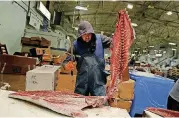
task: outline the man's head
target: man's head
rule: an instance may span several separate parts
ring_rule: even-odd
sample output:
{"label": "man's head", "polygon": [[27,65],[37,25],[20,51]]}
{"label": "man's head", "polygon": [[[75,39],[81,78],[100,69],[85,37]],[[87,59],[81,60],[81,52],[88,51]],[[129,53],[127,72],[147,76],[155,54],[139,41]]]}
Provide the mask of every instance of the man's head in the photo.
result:
{"label": "man's head", "polygon": [[79,23],[81,24],[78,25],[78,38],[80,38],[80,37],[84,40],[82,41],[89,42],[91,40],[92,36],[93,33],[94,35],[94,31],[92,25],[87,21],[83,21]]}

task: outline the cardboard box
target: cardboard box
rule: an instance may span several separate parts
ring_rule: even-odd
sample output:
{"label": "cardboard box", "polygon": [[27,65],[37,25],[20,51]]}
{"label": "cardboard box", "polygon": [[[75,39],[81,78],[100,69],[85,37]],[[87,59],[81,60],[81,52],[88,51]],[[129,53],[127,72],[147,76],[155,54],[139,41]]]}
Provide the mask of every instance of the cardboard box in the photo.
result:
{"label": "cardboard box", "polygon": [[69,74],[59,74],[58,78],[58,82],[56,83],[58,83],[56,89],[58,91],[63,91],[63,90],[67,91],[74,92],[75,88],[76,80],[76,75],[73,75],[73,76]]}
{"label": "cardboard box", "polygon": [[0,55],[0,69],[1,73],[8,74],[18,74],[25,75],[27,71],[34,69],[36,65],[36,59],[22,56],[8,55]]}
{"label": "cardboard box", "polygon": [[55,89],[57,85],[58,76],[58,72],[59,66],[45,65],[43,66],[42,66],[33,70],[27,72],[26,77],[26,90],[55,90]]}
{"label": "cardboard box", "polygon": [[[135,81],[130,79],[131,80],[125,81],[123,82],[118,85],[118,91],[115,93],[113,93],[113,97],[116,98],[121,98],[125,100],[133,100],[134,98],[134,91]],[[111,80],[110,79],[110,75],[107,79],[107,83],[106,86],[109,86]]]}
{"label": "cardboard box", "polygon": [[51,41],[48,40],[43,37],[41,37],[42,41],[41,41],[40,45],[43,46],[49,47],[51,45]]}
{"label": "cardboard box", "polygon": [[30,44],[30,41],[31,39],[27,37],[22,37],[21,39],[21,43],[24,44]]}
{"label": "cardboard box", "polygon": [[[60,70],[60,73],[63,74],[71,74],[71,72],[72,71],[66,70],[65,69],[63,66]],[[77,75],[77,71],[76,66],[75,68],[72,72],[73,72],[73,75]]]}
{"label": "cardboard box", "polygon": [[128,81],[130,79],[129,75],[129,71],[127,66],[126,69],[123,74],[122,79],[124,81]]}
{"label": "cardboard box", "polygon": [[126,109],[129,113],[131,108],[132,102],[133,101],[126,101],[119,98],[120,99],[114,99],[110,102],[110,106],[113,107],[121,108],[122,109]]}
{"label": "cardboard box", "polygon": [[6,83],[8,83],[10,86],[9,90],[14,91],[24,91],[25,89],[25,83],[26,79],[25,75],[21,75],[7,74],[0,74],[0,83],[1,83],[0,86],[1,87],[2,87],[2,83],[1,82]]}
{"label": "cardboard box", "polygon": [[133,100],[134,96],[134,91],[135,81],[130,79],[129,81],[126,81],[119,84],[118,87],[119,98],[121,98],[125,100]]}

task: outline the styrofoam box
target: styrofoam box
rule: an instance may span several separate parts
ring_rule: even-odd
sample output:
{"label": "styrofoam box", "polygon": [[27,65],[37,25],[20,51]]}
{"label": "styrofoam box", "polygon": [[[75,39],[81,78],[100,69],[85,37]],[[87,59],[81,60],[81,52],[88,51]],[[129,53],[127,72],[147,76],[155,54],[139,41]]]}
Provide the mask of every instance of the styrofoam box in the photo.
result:
{"label": "styrofoam box", "polygon": [[57,84],[58,74],[58,70],[60,67],[61,66],[45,65],[40,67],[39,67],[33,70],[28,71],[26,74],[26,91],[30,91],[43,90],[55,90]]}

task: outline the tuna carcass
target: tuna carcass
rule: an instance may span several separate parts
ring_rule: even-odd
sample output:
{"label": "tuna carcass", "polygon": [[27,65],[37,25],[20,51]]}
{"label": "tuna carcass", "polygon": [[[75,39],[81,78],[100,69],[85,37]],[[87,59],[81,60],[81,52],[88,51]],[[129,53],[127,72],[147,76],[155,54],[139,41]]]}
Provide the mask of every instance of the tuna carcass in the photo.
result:
{"label": "tuna carcass", "polygon": [[178,111],[174,111],[161,108],[154,108],[150,107],[152,108],[147,108],[146,110],[156,114],[163,117],[179,117],[179,112]]}
{"label": "tuna carcass", "polygon": [[103,105],[106,98],[105,97],[95,96],[85,96],[73,93],[64,92],[58,91],[23,91],[21,92],[20,92],[9,94],[9,97],[23,100],[39,105],[45,107],[54,111],[68,116],[79,117],[84,117],[88,116],[82,111],[82,109],[90,106],[94,107],[98,106]]}
{"label": "tuna carcass", "polygon": [[122,10],[119,12],[118,21],[116,25],[116,29],[113,37],[111,51],[111,81],[109,86],[107,90],[107,94],[110,98],[111,97],[113,92],[116,91],[116,87],[119,81],[122,81],[122,75],[128,65],[128,61],[129,49],[132,43],[133,43],[134,37],[134,31],[132,27],[131,22],[128,15],[125,10]]}

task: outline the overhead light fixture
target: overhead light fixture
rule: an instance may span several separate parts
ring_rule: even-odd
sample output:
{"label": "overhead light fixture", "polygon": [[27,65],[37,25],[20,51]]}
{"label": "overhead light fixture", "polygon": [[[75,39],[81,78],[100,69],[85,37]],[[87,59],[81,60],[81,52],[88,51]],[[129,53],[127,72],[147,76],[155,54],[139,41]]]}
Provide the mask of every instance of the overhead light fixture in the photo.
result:
{"label": "overhead light fixture", "polygon": [[78,27],[72,27],[76,30],[78,30]]}
{"label": "overhead light fixture", "polygon": [[101,31],[102,36],[104,33],[104,31]]}
{"label": "overhead light fixture", "polygon": [[135,54],[131,54],[131,56],[135,56]]}
{"label": "overhead light fixture", "polygon": [[105,54],[105,57],[109,56],[107,55],[109,54]]}
{"label": "overhead light fixture", "polygon": [[155,7],[150,5],[147,7],[153,9]]}
{"label": "overhead light fixture", "polygon": [[166,54],[166,51],[163,51],[163,54]]}
{"label": "overhead light fixture", "polygon": [[76,6],[75,9],[87,11],[88,10],[87,7]]}
{"label": "overhead light fixture", "polygon": [[128,9],[132,9],[133,7],[133,5],[132,4],[128,4],[127,7]]}
{"label": "overhead light fixture", "polygon": [[132,23],[131,22],[132,26],[136,27],[139,26],[135,23]]}
{"label": "overhead light fixture", "polygon": [[154,56],[159,57],[163,56],[161,55],[163,54],[157,54]]}
{"label": "overhead light fixture", "polygon": [[144,50],[143,50],[144,53],[148,51]]}
{"label": "overhead light fixture", "polygon": [[170,42],[169,45],[176,45],[176,43],[174,43]]}
{"label": "overhead light fixture", "polygon": [[150,34],[153,34],[154,32],[155,31],[150,31]]}
{"label": "overhead light fixture", "polygon": [[155,46],[150,46],[148,47],[153,48]]}
{"label": "overhead light fixture", "polygon": [[137,52],[139,51],[135,51],[133,52]]}
{"label": "overhead light fixture", "polygon": [[169,15],[172,15],[172,11],[169,11],[165,14]]}
{"label": "overhead light fixture", "polygon": [[70,40],[70,38],[71,37],[67,36],[67,40]]}
{"label": "overhead light fixture", "polygon": [[178,49],[172,48],[173,52],[174,51]]}

